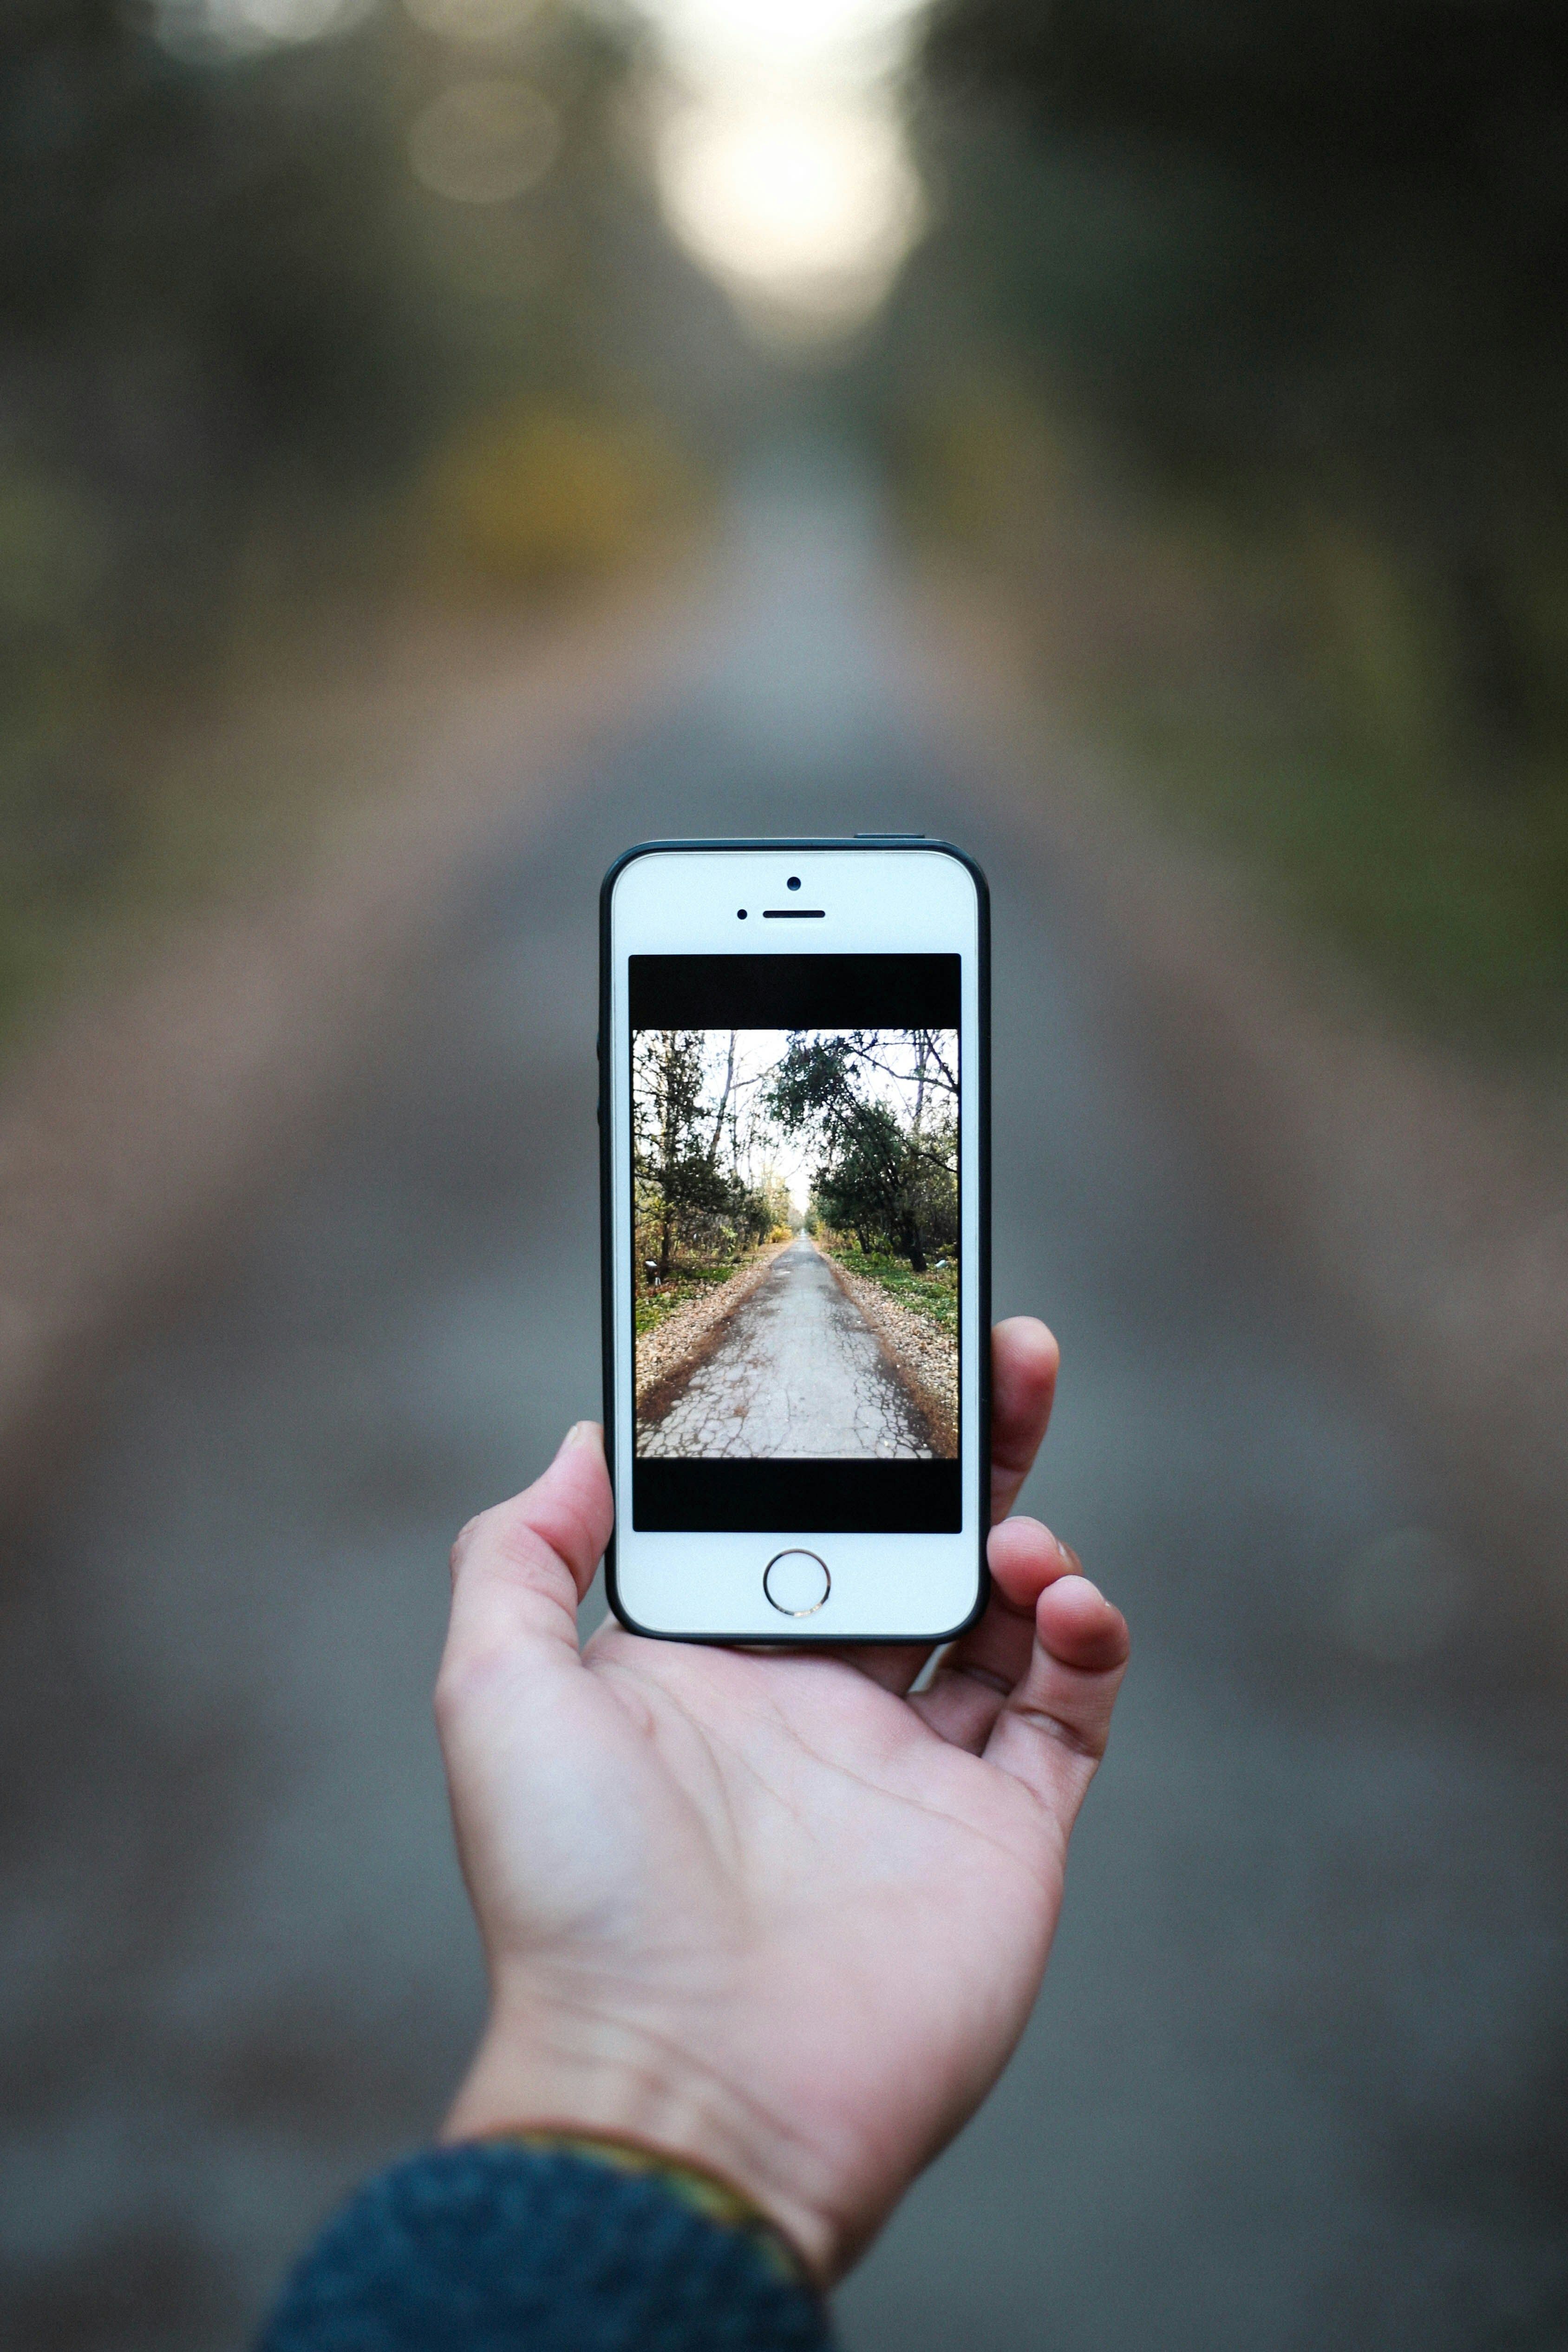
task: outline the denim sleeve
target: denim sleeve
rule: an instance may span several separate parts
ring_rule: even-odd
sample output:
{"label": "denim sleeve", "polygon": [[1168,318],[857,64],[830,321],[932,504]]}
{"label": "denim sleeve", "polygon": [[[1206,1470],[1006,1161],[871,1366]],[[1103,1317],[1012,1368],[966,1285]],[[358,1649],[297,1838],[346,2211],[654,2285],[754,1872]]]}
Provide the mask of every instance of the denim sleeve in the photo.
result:
{"label": "denim sleeve", "polygon": [[832,2352],[826,2310],[781,2242],[762,2228],[740,2227],[700,2211],[656,2169],[627,2172],[590,2154],[491,2142],[426,2151],[371,2179],[324,2229],[289,2279],[257,2352]]}

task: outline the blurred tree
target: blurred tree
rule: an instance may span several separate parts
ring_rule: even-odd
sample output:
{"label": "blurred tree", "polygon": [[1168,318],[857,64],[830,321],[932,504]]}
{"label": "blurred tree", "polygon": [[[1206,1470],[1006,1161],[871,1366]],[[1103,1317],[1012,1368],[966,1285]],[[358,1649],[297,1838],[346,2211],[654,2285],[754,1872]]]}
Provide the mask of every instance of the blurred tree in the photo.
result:
{"label": "blurred tree", "polygon": [[156,682],[178,683],[241,633],[262,639],[302,605],[384,598],[393,583],[528,588],[615,562],[693,495],[677,450],[689,424],[702,435],[746,378],[724,303],[669,244],[630,122],[643,34],[613,0],[488,7],[470,0],[8,0],[0,13],[0,1008],[149,831],[144,783],[114,751],[128,704]]}
{"label": "blurred tree", "polygon": [[[55,482],[68,478],[97,514],[93,571],[119,584],[121,616],[143,630],[167,602],[182,629],[212,613],[211,588],[238,551],[240,519],[260,490],[280,484],[333,507],[385,483],[458,415],[531,386],[579,404],[636,391],[635,342],[614,374],[605,362],[604,290],[642,196],[609,121],[637,53],[631,27],[557,9],[485,49],[466,83],[449,46],[404,16],[383,8],[336,37],[237,51],[195,38],[196,20],[165,15],[181,39],[170,49],[150,8],[107,0],[15,0],[0,23],[0,462]],[[551,127],[542,169],[507,180],[507,149],[493,122],[439,120],[443,105],[477,92],[480,100],[516,93]]]}
{"label": "blurred tree", "polygon": [[74,482],[96,509],[121,621],[195,625],[235,553],[237,516],[260,475],[296,466],[319,477],[346,466],[360,482],[407,447],[434,356],[409,280],[393,199],[404,172],[395,123],[359,42],[205,62],[169,55],[145,17],[104,0],[18,0],[0,26],[0,370],[10,460]]}
{"label": "blurred tree", "polygon": [[984,341],[1027,353],[1090,413],[1170,468],[1208,477],[1243,472],[1361,512],[1404,550],[1438,599],[1477,731],[1504,758],[1558,737],[1568,721],[1561,653],[1568,411],[1568,13],[1550,0],[937,0],[921,57],[927,156],[947,199],[946,222],[913,270],[903,300],[914,311],[960,299]]}

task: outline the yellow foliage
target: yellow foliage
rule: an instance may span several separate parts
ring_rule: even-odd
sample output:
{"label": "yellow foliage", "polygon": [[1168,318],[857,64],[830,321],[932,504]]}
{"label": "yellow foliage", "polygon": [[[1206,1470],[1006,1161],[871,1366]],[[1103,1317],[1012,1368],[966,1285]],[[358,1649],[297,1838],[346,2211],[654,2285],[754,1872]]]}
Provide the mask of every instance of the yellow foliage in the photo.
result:
{"label": "yellow foliage", "polygon": [[788,1225],[775,1223],[771,1229],[770,1239],[773,1243],[787,1242],[793,1237],[791,1229]]}
{"label": "yellow foliage", "polygon": [[1034,399],[1009,382],[974,380],[931,405],[919,420],[915,436],[913,494],[925,520],[973,549],[1037,532],[1041,519],[1059,507],[1071,489],[1076,469],[1061,428]]}
{"label": "yellow foliage", "polygon": [[694,484],[689,467],[657,430],[557,409],[521,407],[494,413],[463,427],[440,453],[432,474],[434,535],[442,552],[480,583],[524,587],[558,577],[607,570],[626,560],[651,531],[693,504]]}

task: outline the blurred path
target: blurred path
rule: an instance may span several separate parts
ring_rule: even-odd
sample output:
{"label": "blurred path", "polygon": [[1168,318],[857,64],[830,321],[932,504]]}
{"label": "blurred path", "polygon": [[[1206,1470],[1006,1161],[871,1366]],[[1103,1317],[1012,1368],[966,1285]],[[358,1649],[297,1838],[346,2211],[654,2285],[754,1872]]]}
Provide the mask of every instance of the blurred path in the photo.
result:
{"label": "blurred path", "polygon": [[823,1455],[848,1458],[932,1458],[922,1414],[876,1335],[811,1239],[803,1234],[776,1258],[762,1282],[740,1305],[720,1345],[693,1372],[650,1429],[639,1420],[638,1452],[645,1455],[742,1459]]}
{"label": "blurred path", "polygon": [[482,1997],[427,1717],[452,1530],[476,1506],[517,1486],[597,1394],[594,895],[602,867],[630,838],[668,833],[927,827],[973,846],[996,886],[996,1309],[1047,1311],[1066,1349],[1059,1420],[1032,1496],[1133,1618],[1138,1650],[1115,1746],[1075,1844],[1067,1917],[1040,2008],[1001,2092],[916,2191],[841,2300],[849,2352],[1310,2352],[1558,2347],[1568,2335],[1563,2085],[1568,2050],[1564,1713],[1552,1666],[1493,1632],[1509,1531],[1479,1559],[1456,1549],[1421,1449],[1244,1213],[1227,1160],[1150,1055],[1143,1006],[1073,887],[932,725],[858,484],[783,467],[752,485],[708,627],[634,731],[452,888],[395,1045],[360,1069],[309,1169],[122,1360],[97,1434],[55,1506],[11,1536],[0,1592],[4,2324],[14,2352],[211,2352],[241,2344],[287,2253],[360,2170],[426,2133],[465,2057]]}

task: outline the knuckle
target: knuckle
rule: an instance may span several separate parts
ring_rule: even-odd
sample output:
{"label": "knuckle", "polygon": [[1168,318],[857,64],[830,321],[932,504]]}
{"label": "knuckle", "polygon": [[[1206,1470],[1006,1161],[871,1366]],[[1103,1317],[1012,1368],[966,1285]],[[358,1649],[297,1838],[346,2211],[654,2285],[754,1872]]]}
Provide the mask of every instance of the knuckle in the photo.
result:
{"label": "knuckle", "polygon": [[1105,1752],[1108,1726],[1095,1721],[1079,1723],[1067,1715],[1041,1706],[1016,1704],[1011,1710],[1021,1726],[1079,1758],[1097,1764]]}
{"label": "knuckle", "polygon": [[450,1549],[449,1562],[452,1577],[456,1580],[485,1522],[491,1516],[488,1511],[472,1516],[460,1528]]}

